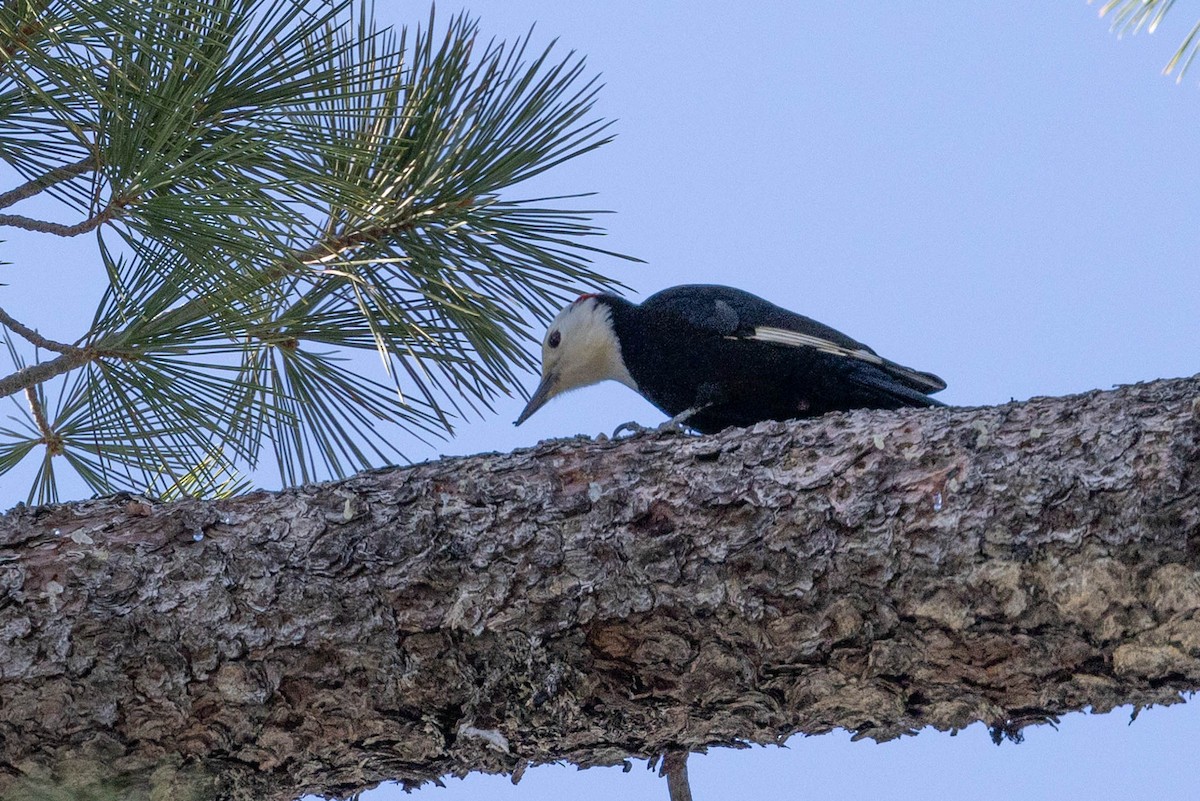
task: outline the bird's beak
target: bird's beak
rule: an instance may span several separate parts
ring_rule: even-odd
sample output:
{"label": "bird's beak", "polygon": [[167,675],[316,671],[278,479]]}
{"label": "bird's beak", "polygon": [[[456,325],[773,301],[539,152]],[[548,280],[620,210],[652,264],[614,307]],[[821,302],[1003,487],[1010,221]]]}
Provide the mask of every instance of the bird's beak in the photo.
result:
{"label": "bird's beak", "polygon": [[559,378],[557,372],[550,372],[545,375],[514,424],[515,426],[519,426],[539,409],[554,395],[554,391],[557,386]]}

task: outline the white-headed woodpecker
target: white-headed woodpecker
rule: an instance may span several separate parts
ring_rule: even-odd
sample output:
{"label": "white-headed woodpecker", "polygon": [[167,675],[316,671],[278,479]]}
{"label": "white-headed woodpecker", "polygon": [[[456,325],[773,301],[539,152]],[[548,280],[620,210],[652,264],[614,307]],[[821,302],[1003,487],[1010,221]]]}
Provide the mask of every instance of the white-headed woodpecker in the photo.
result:
{"label": "white-headed woodpecker", "polygon": [[730,426],[748,426],[760,421],[813,417],[829,412],[865,408],[888,409],[944,405],[928,395],[946,388],[945,381],[930,373],[917,371],[878,356],[872,349],[827,326],[741,290],[715,285],[684,285],[660,291],[638,305],[611,294],[585,294],[563,309],[551,324],[543,342],[542,379],[515,424],[520,425],[550,399],[569,390],[612,379],[631,387],[678,423],[703,433],[714,433]]}

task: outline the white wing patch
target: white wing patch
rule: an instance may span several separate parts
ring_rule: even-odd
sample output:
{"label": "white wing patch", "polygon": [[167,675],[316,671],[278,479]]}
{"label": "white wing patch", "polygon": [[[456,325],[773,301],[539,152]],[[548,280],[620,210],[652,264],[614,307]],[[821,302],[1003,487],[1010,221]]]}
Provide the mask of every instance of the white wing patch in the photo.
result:
{"label": "white wing patch", "polygon": [[[825,353],[841,357],[856,359],[876,365],[883,365],[885,360],[869,350],[849,348],[825,339],[791,330],[769,327],[756,327],[752,335],[743,338],[795,347],[810,348]],[[742,337],[726,337],[730,339],[738,339]]]}

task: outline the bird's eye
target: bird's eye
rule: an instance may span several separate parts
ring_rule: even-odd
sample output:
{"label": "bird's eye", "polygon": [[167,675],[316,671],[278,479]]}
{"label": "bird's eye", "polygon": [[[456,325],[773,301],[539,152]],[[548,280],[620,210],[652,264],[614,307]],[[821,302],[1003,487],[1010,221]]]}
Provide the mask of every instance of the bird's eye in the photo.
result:
{"label": "bird's eye", "polygon": [[552,348],[557,348],[561,341],[561,335],[559,331],[555,330],[548,336],[547,344]]}

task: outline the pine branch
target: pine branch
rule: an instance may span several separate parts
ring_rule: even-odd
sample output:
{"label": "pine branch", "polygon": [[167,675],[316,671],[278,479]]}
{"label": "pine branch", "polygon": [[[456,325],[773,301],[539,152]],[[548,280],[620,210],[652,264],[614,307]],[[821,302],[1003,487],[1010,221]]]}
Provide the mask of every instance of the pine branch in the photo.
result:
{"label": "pine branch", "polygon": [[0,397],[5,397],[40,385],[56,377],[67,373],[88,363],[97,357],[96,353],[88,349],[79,349],[72,352],[62,354],[56,358],[19,369],[7,376],[0,377]]}
{"label": "pine branch", "polygon": [[46,417],[43,405],[35,389],[27,388],[25,392],[30,411],[42,437],[41,441],[46,447],[47,455],[52,457],[59,455],[62,451],[62,440],[51,427]]}
{"label": "pine branch", "polygon": [[75,224],[69,225],[30,218],[22,215],[0,214],[0,227],[12,227],[35,232],[52,234],[62,237],[71,237],[90,232],[102,225],[118,217],[118,212],[115,206],[108,206],[99,213],[87,219]]}
{"label": "pine branch", "polygon": [[[59,358],[30,367],[0,378],[0,397],[4,397],[37,385],[68,372],[102,355],[127,358],[130,354],[121,349],[128,340],[131,329],[124,329],[105,336],[86,349],[55,343],[16,321],[0,309],[0,322],[38,346],[64,354]],[[317,242],[257,273],[254,283],[238,287],[238,295],[262,290],[296,277],[296,267],[315,265],[336,258],[350,250],[385,238],[414,226],[412,219],[399,219],[388,225],[343,234],[334,238]],[[160,329],[180,328],[212,316],[232,299],[208,296],[192,300],[155,321]],[[1,226],[5,215],[0,215]]]}
{"label": "pine branch", "polygon": [[91,155],[76,162],[49,170],[44,174],[0,195],[0,208],[5,208],[39,193],[55,185],[87,173],[95,169],[96,159]]}
{"label": "pine branch", "polygon": [[62,354],[70,354],[80,351],[77,347],[56,342],[45,337],[11,317],[4,309],[0,307],[0,323],[29,342],[37,347]]}
{"label": "pine branch", "polygon": [[[253,468],[263,447],[273,447],[284,480],[307,480],[403,459],[385,422],[419,438],[448,435],[459,417],[488,411],[497,396],[519,390],[519,370],[531,367],[530,328],[581,289],[615,286],[591,268],[592,211],[557,209],[506,197],[514,185],[606,142],[605,122],[589,118],[597,87],[573,54],[555,64],[548,49],[525,57],[529,41],[477,43],[478,26],[464,16],[399,37],[355,16],[351,0],[310,7],[287,0],[157,0],[139,5],[113,0],[55,0],[32,25],[17,5],[0,8],[0,37],[23,44],[7,51],[6,70],[21,89],[14,102],[31,129],[0,133],[0,147],[29,182],[0,198],[11,203],[47,189],[87,216],[77,224],[62,224],[20,215],[0,215],[0,224],[64,237],[95,230],[111,285],[78,352],[59,350],[58,357],[0,378],[0,397],[73,373],[47,422],[65,437],[63,455],[98,492],[144,488],[154,476],[192,472],[180,461],[190,448],[197,463],[209,463],[215,449]],[[338,364],[350,351],[377,349],[387,370],[379,382]],[[0,433],[0,472],[11,468],[25,435]],[[56,168],[42,166],[81,149],[97,157]],[[94,169],[94,184],[70,179]]]}

